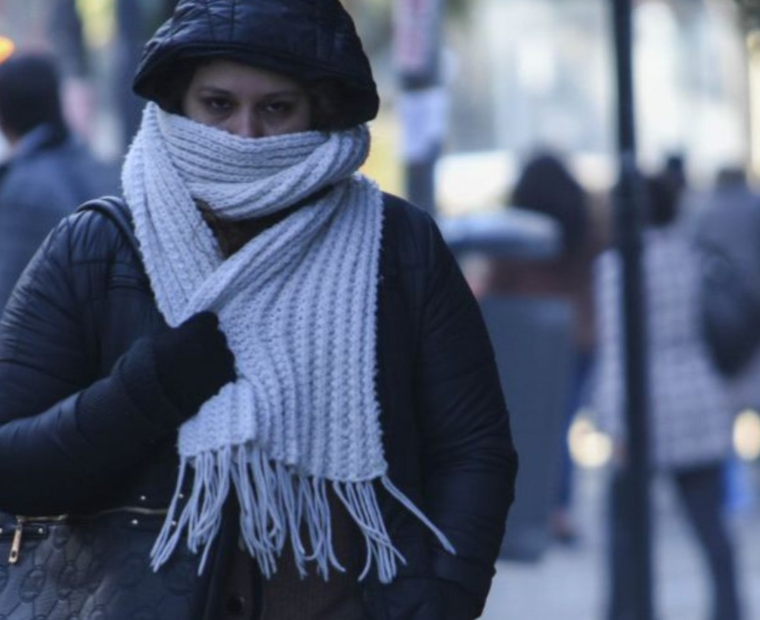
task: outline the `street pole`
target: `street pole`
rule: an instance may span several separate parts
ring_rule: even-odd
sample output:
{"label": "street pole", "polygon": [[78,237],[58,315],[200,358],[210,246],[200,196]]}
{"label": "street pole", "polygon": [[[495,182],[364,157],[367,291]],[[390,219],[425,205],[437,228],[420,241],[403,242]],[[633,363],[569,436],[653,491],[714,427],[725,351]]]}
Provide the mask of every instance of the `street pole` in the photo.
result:
{"label": "street pole", "polygon": [[633,68],[632,11],[631,0],[612,0],[615,48],[618,106],[618,131],[619,179],[615,194],[616,232],[622,263],[623,282],[621,303],[624,318],[623,341],[625,377],[625,411],[627,430],[626,468],[622,491],[626,498],[627,510],[612,517],[625,519],[631,543],[629,548],[632,557],[622,560],[629,564],[629,583],[615,585],[628,591],[629,617],[636,620],[653,620],[652,568],[648,423],[648,389],[646,371],[647,351],[641,264],[643,192],[636,159]]}
{"label": "street pole", "polygon": [[441,82],[440,59],[442,0],[394,0],[394,35],[396,69],[401,87],[399,103],[403,137],[402,157],[404,161],[407,199],[431,213],[437,212],[434,176],[435,166],[442,147],[446,123],[446,94]]}
{"label": "street pole", "polygon": [[134,134],[139,127],[143,102],[131,91],[131,83],[137,66],[144,41],[143,28],[143,17],[142,6],[139,0],[116,0],[116,25],[117,29],[115,63],[115,72],[117,77],[115,84],[117,104],[122,125],[122,148],[126,149],[130,143]]}
{"label": "street pole", "polygon": [[[122,126],[122,135],[123,149],[127,148],[140,125],[144,101],[133,93],[131,87],[133,77],[140,60],[143,47],[148,37],[153,34],[153,29],[170,16],[178,0],[116,0],[116,24],[117,28],[116,53],[116,95]],[[149,23],[156,20],[155,24]]]}

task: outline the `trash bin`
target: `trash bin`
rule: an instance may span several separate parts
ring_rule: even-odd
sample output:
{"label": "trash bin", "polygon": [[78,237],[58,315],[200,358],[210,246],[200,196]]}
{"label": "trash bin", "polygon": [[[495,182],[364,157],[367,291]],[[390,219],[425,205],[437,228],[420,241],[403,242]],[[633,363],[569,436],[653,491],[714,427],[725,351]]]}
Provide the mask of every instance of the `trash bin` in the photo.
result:
{"label": "trash bin", "polygon": [[497,296],[481,299],[481,307],[493,344],[502,386],[510,410],[513,435],[520,462],[516,486],[516,498],[511,510],[500,556],[505,559],[532,561],[539,559],[550,541],[549,519],[557,489],[561,465],[566,395],[570,386],[570,373],[573,351],[571,337],[572,311],[569,303],[560,299]]}
{"label": "trash bin", "polygon": [[[549,520],[557,487],[563,450],[565,405],[571,379],[572,357],[572,309],[569,302],[559,297],[528,297],[513,295],[489,295],[480,299],[481,309],[493,344],[503,390],[510,410],[513,435],[520,461],[515,501],[511,509],[501,553],[501,559],[527,561],[539,560],[550,541]],[[455,218],[442,222],[441,230],[449,246],[460,261],[468,259],[474,254],[509,257],[527,261],[544,260],[555,257],[561,249],[561,238],[556,222],[547,216],[537,213],[508,209],[496,213]]]}

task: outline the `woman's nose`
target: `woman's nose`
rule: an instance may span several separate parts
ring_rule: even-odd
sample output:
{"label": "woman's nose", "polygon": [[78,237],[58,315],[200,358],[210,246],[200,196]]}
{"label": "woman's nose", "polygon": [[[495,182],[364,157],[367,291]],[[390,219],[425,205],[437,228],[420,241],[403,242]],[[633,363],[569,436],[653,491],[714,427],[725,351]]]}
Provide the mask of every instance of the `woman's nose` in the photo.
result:
{"label": "woman's nose", "polygon": [[265,136],[264,129],[256,114],[249,111],[241,112],[235,115],[228,127],[228,130],[235,135],[246,138],[257,138]]}

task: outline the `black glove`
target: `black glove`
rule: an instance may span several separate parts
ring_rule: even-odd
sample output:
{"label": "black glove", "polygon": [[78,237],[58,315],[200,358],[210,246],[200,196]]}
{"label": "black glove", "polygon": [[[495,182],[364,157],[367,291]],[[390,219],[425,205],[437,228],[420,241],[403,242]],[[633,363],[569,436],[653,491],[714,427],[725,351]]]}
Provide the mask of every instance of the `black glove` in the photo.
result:
{"label": "black glove", "polygon": [[153,348],[158,381],[167,399],[187,418],[195,415],[203,403],[212,397],[226,384],[235,380],[234,357],[227,345],[226,337],[219,327],[218,317],[209,310],[194,315],[175,328],[169,328],[153,339]]}
{"label": "black glove", "polygon": [[106,437],[110,437],[114,445],[118,445],[125,459],[135,457],[148,444],[176,430],[180,424],[197,413],[203,403],[214,395],[228,382],[235,380],[234,358],[226,343],[226,336],[218,329],[218,318],[212,312],[200,312],[175,328],[168,328],[156,336],[137,339],[130,348],[116,363],[112,372],[83,391],[78,400],[79,424],[85,434],[96,445]]}

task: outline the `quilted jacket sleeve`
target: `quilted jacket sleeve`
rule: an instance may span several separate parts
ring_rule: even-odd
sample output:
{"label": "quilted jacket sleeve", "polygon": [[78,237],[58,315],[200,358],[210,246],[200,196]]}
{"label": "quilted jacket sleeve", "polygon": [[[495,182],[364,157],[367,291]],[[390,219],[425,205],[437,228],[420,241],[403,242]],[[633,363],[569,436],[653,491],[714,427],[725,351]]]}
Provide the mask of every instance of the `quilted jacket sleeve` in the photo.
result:
{"label": "quilted jacket sleeve", "polygon": [[[108,261],[100,259],[119,251],[119,232],[103,224],[103,218],[91,213],[67,218],[50,234],[22,276],[0,321],[0,510],[17,514],[56,514],[88,509],[113,490],[121,475],[134,468],[158,442],[176,429],[179,417],[161,396],[147,341],[138,340],[117,362],[113,369],[100,369],[97,338],[93,336],[92,305],[98,303],[95,282],[107,280]],[[140,395],[154,393],[155,405],[151,410],[136,398],[130,387],[140,384]],[[100,218],[97,234],[92,228]]]}
{"label": "quilted jacket sleeve", "polygon": [[421,348],[418,369],[417,390],[421,422],[426,507],[433,522],[445,532],[456,549],[456,555],[451,555],[436,544],[433,548],[433,568],[439,578],[455,584],[467,592],[477,611],[468,617],[479,615],[490,587],[510,505],[513,501],[517,462],[510,429],[508,413],[497,372],[493,350],[477,303],[437,228],[431,223],[427,228],[427,275],[423,291],[423,309],[421,321]]}
{"label": "quilted jacket sleeve", "polygon": [[[0,260],[0,309],[4,307],[18,278],[40,244],[48,233],[62,217],[61,213],[41,208],[39,204],[28,200],[25,194],[18,191],[2,200],[3,207],[0,211],[0,248],[2,248],[2,260]],[[15,188],[4,188],[6,194]]]}

